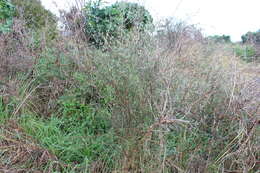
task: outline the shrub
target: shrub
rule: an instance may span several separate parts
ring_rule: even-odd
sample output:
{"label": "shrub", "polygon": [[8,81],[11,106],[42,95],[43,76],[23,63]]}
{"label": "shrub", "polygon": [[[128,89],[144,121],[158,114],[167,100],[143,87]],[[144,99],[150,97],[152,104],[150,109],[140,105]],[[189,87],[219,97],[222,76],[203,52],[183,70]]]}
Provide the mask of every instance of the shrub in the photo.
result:
{"label": "shrub", "polygon": [[122,2],[118,2],[110,6],[102,7],[99,1],[95,3],[88,3],[85,7],[84,11],[85,15],[85,33],[89,39],[91,43],[97,46],[103,45],[106,39],[111,40],[115,38],[119,38],[120,35],[135,29],[141,32],[145,31],[152,23],[152,18],[148,11],[142,6],[138,4],[134,3]]}
{"label": "shrub", "polygon": [[256,52],[255,48],[251,45],[246,45],[242,46],[236,46],[234,50],[236,55],[237,56],[238,56],[243,60],[247,62],[251,62],[255,59],[256,53]]}
{"label": "shrub", "polygon": [[13,5],[14,3],[15,9],[15,17],[24,20],[27,28],[34,31],[45,30],[43,29],[48,28],[47,37],[48,38],[54,38],[56,35],[57,20],[54,14],[44,8],[39,0],[12,0]]}
{"label": "shrub", "polygon": [[[114,98],[109,87],[105,85],[103,81],[97,79],[94,75],[88,76],[89,74],[80,71],[76,68],[73,61],[61,53],[60,57],[56,57],[57,50],[53,49],[47,50],[38,60],[33,73],[33,81],[29,81],[29,90],[34,90],[26,104],[23,108],[37,113],[38,117],[28,116],[24,116],[21,121],[23,127],[28,134],[35,136],[38,141],[45,147],[59,157],[59,159],[71,166],[75,165],[81,169],[92,167],[92,165],[87,165],[97,162],[103,162],[109,167],[114,165],[112,157],[116,157],[121,153],[114,149],[117,147],[115,135],[112,128],[111,113],[110,108],[108,103]],[[39,118],[40,115],[45,119]]]}
{"label": "shrub", "polygon": [[26,29],[22,26],[23,22],[19,20],[13,19],[12,30],[10,30],[10,32],[4,34],[0,34],[0,61],[1,59],[0,66],[0,80],[2,76],[4,78],[9,78],[14,75],[19,73],[28,71],[32,67],[33,61],[33,56],[31,55],[37,56],[36,52],[32,52],[32,48],[31,50],[30,48],[32,40],[31,36],[26,32],[22,32]]}
{"label": "shrub", "polygon": [[69,12],[64,11],[66,10],[60,11],[61,18],[63,21],[64,26],[67,31],[70,31],[75,34],[75,33],[80,32],[82,35],[82,33],[84,29],[85,20],[84,19],[84,15],[83,15],[81,10],[74,6],[72,6]]}
{"label": "shrub", "polygon": [[255,32],[248,32],[245,34],[241,36],[242,42],[245,43],[260,43],[260,30],[259,30]]}
{"label": "shrub", "polygon": [[9,32],[11,29],[13,19],[14,11],[14,7],[10,2],[9,0],[0,0],[0,34],[3,33]]}

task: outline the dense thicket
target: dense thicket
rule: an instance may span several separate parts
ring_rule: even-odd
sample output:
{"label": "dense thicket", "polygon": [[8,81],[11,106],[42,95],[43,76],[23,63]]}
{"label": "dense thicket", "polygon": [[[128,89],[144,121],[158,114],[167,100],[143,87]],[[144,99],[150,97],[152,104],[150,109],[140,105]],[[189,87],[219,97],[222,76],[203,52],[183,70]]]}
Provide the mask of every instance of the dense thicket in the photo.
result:
{"label": "dense thicket", "polygon": [[15,7],[16,8],[15,13],[15,17],[24,19],[26,23],[26,26],[31,29],[41,29],[47,26],[48,25],[52,25],[56,26],[57,19],[56,18],[51,12],[45,9],[42,5],[40,0],[12,0],[12,3]]}
{"label": "dense thicket", "polygon": [[135,30],[139,32],[143,32],[148,30],[152,28],[152,24],[153,20],[149,12],[142,6],[136,3],[124,2],[118,2],[113,4],[109,6],[105,6],[99,1],[94,2],[90,1],[92,2],[87,3],[85,7],[82,11],[77,10],[77,8],[72,8],[70,12],[64,15],[65,21],[65,25],[73,32],[80,29],[84,32],[89,42],[93,44],[98,47],[102,46],[106,42],[110,42],[121,37],[131,31]]}
{"label": "dense thicket", "polygon": [[[158,28],[159,34],[149,34],[135,23],[136,16],[128,21],[116,12],[115,17],[118,33],[105,35],[112,31],[102,19],[95,21],[98,26],[106,26],[99,33],[104,43],[92,47],[85,39],[77,39],[70,28],[66,28],[65,33],[58,34],[56,39],[49,41],[44,33],[45,28],[48,32],[52,27],[48,25],[42,29],[28,29],[26,24],[19,27],[14,23],[12,32],[0,36],[0,172],[28,172],[97,173],[191,173],[244,172],[251,173],[259,171],[259,139],[257,135],[259,128],[259,79],[254,80],[243,73],[242,64],[234,54],[232,44],[208,42],[200,31],[194,26],[167,20]],[[72,16],[79,25],[75,27],[75,32],[87,22],[82,12],[75,9]],[[107,23],[114,9],[119,8],[112,6],[98,8]],[[109,15],[103,14],[103,9],[109,9]],[[35,37],[35,32],[42,33],[41,37]],[[101,43],[89,40],[91,44]]]}

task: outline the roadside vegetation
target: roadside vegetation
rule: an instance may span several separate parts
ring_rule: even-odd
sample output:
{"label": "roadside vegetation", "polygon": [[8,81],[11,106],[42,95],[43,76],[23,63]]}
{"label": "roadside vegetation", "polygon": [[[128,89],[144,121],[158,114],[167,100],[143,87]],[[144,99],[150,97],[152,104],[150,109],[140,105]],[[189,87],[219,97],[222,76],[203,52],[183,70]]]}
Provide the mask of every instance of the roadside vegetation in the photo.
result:
{"label": "roadside vegetation", "polygon": [[[16,1],[0,0],[0,109],[0,172],[27,172],[102,173],[196,173],[243,172],[254,173],[259,170],[259,108],[260,81],[245,77],[239,67],[240,55],[234,53],[234,46],[228,36],[223,36],[224,42],[220,35],[205,39],[199,29],[194,26],[168,19],[160,25],[155,25],[148,11],[138,4],[121,2],[106,6],[99,1],[85,4],[82,10],[74,7],[68,12],[61,12],[65,31],[61,32],[56,28],[58,19],[42,7],[39,1],[35,0]],[[29,10],[35,10],[28,5],[37,6],[44,15],[30,15]],[[6,25],[7,21],[12,21],[12,25]]]}

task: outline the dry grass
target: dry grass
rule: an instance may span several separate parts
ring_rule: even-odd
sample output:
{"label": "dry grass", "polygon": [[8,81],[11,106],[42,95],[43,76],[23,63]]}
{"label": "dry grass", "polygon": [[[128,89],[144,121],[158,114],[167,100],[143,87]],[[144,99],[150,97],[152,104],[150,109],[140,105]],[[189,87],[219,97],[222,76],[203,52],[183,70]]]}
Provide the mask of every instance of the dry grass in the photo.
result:
{"label": "dry grass", "polygon": [[1,125],[0,138],[0,149],[1,153],[0,166],[0,172],[17,172],[21,173],[26,172],[42,172],[44,169],[48,171],[47,166],[53,161],[57,161],[56,156],[52,154],[47,150],[39,146],[35,140],[31,137],[27,135],[15,120],[9,120],[5,125]]}

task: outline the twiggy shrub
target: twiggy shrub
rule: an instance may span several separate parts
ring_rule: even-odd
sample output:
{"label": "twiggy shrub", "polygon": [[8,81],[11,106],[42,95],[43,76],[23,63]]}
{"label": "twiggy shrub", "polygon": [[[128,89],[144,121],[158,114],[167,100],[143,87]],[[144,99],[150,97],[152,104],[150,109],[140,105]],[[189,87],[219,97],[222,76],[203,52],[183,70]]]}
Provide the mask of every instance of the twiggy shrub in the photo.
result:
{"label": "twiggy shrub", "polygon": [[[43,125],[41,119],[37,118],[33,121],[29,118],[23,120],[23,126],[29,134],[39,139],[40,143],[54,153],[69,166],[68,170],[86,171],[93,172],[109,171],[122,172],[126,171],[139,172],[217,172],[221,169],[230,170],[240,170],[242,165],[248,170],[254,170],[257,142],[255,136],[250,134],[255,134],[256,123],[243,109],[243,102],[238,102],[239,89],[237,73],[230,68],[223,68],[221,57],[232,55],[232,49],[227,49],[221,45],[207,44],[202,40],[198,30],[193,27],[182,24],[166,30],[162,36],[155,38],[140,32],[131,33],[123,40],[105,47],[107,51],[85,47],[72,40],[65,42],[63,52],[65,56],[61,59],[56,59],[57,53],[51,49],[46,52],[48,56],[40,60],[35,68],[37,85],[48,86],[37,91],[32,95],[38,96],[39,100],[33,101],[33,105],[40,103],[40,99],[46,103],[55,103],[56,109],[45,119]],[[53,84],[58,81],[69,84],[57,95],[58,89]],[[251,153],[250,162],[243,161],[247,151]],[[53,95],[57,96],[48,101],[44,95]],[[251,143],[244,143],[249,137]],[[69,141],[74,138],[74,142]]]}
{"label": "twiggy shrub", "polygon": [[11,32],[4,34],[0,34],[0,49],[1,47],[0,58],[1,62],[0,63],[0,77],[7,78],[11,76],[13,76],[20,72],[24,72],[29,71],[32,66],[33,62],[33,53],[36,57],[37,53],[37,51],[33,52],[31,48],[30,48],[32,44],[32,40],[29,34],[29,33],[24,32],[23,21],[18,20],[14,19],[13,24],[12,28],[13,28],[12,32]]}
{"label": "twiggy shrub", "polygon": [[[44,166],[39,168],[35,165],[22,165],[24,170],[34,168],[38,171],[61,172],[145,172],[162,172],[166,173],[175,172],[232,172],[253,172],[257,170],[258,142],[256,132],[258,123],[257,114],[247,112],[244,108],[250,98],[241,100],[241,82],[233,62],[224,67],[222,58],[234,59],[232,49],[219,44],[205,42],[200,32],[193,26],[182,24],[177,25],[169,21],[161,27],[161,34],[156,36],[137,31],[130,32],[123,37],[108,44],[103,44],[103,50],[87,46],[86,42],[80,42],[72,37],[60,37],[52,47],[44,45],[26,76],[21,72],[19,77],[23,76],[21,84],[15,87],[18,91],[16,99],[18,103],[11,114],[19,123],[24,132],[28,134],[44,148],[44,153],[51,153],[56,156],[56,165],[60,165],[60,170]],[[2,148],[8,148],[4,140]]]}
{"label": "twiggy shrub", "polygon": [[43,33],[45,34],[44,39],[49,40],[47,41],[54,39],[57,35],[57,17],[49,11],[45,9],[39,0],[12,0],[12,3],[15,7],[15,17],[21,20],[25,21],[26,28],[33,31],[37,33],[38,37],[41,37],[42,32]]}

